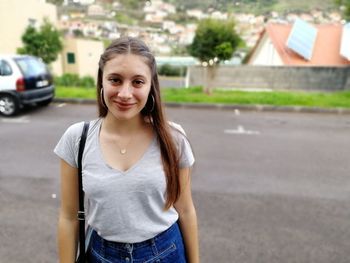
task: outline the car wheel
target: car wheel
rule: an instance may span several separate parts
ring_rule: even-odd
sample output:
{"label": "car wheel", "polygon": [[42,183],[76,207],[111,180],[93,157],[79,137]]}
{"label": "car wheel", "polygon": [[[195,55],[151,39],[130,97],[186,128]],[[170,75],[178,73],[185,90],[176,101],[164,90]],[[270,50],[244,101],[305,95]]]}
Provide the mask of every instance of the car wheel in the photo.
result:
{"label": "car wheel", "polygon": [[16,115],[19,109],[19,105],[15,97],[12,96],[7,94],[2,94],[4,95],[0,95],[0,114],[4,115],[5,116],[11,116]]}

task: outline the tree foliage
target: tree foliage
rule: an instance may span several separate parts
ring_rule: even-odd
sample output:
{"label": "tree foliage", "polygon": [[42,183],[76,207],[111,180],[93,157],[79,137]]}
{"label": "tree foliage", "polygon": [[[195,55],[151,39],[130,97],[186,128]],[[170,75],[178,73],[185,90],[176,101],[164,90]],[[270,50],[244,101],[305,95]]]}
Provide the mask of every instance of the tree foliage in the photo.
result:
{"label": "tree foliage", "polygon": [[59,53],[62,50],[63,46],[59,33],[48,20],[45,19],[39,30],[32,26],[28,26],[22,36],[23,47],[20,48],[16,51],[20,54],[28,54],[36,56],[42,58],[45,63],[50,63],[56,60]]}
{"label": "tree foliage", "polygon": [[139,9],[144,6],[144,2],[143,1],[135,0],[119,0],[119,4],[120,3],[127,9]]}
{"label": "tree foliage", "polygon": [[226,21],[210,19],[206,19],[201,21],[198,25],[193,42],[189,47],[189,53],[203,62],[207,62],[208,67],[205,68],[206,79],[204,91],[208,94],[211,94],[212,90],[212,82],[214,78],[217,64],[223,60],[228,60],[232,57],[233,53],[241,42],[241,39],[235,31],[235,23],[231,20]]}
{"label": "tree foliage", "polygon": [[47,2],[53,4],[57,6],[62,6],[62,5],[64,1],[65,0],[47,0]]}
{"label": "tree foliage", "polygon": [[192,43],[189,47],[189,53],[203,62],[205,61],[207,62],[217,57],[218,61],[222,60],[226,60],[230,59],[241,41],[240,37],[239,37],[235,31],[235,25],[232,20],[226,21],[210,19],[206,19],[201,21],[198,25],[194,39]]}
{"label": "tree foliage", "polygon": [[253,11],[258,11],[262,8],[266,10],[267,9],[273,9],[274,3],[275,5],[279,0],[234,0],[236,1],[228,0],[190,0],[192,1],[184,0],[163,0],[167,2],[174,4],[178,9],[183,10],[194,9],[209,10],[212,8],[216,10],[219,10],[223,12],[227,12],[228,10],[243,11],[243,10],[252,12]]}
{"label": "tree foliage", "polygon": [[343,18],[348,21],[350,21],[350,0],[334,0],[336,4],[336,5],[340,6],[343,14]]}

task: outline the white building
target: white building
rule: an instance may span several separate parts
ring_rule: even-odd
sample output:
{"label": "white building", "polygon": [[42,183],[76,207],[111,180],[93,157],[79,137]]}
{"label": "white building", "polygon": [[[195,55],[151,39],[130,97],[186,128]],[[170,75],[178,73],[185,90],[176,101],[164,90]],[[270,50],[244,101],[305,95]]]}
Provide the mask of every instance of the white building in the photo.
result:
{"label": "white building", "polygon": [[[23,45],[21,38],[27,27],[27,26],[31,25],[39,28],[44,19],[48,19],[49,22],[55,26],[57,25],[57,11],[55,5],[49,4],[42,0],[28,0],[24,1],[20,0],[0,0],[0,26],[0,33],[1,37],[0,46],[0,53],[16,54],[18,48],[22,47]],[[58,60],[51,65],[53,72],[58,75],[62,75],[62,69],[60,55]],[[12,10],[16,11],[15,16]]]}
{"label": "white building", "polygon": [[26,30],[27,26],[32,25],[38,28],[46,17],[52,25],[56,25],[57,19],[57,13],[56,8],[53,4],[48,4],[41,0],[28,0],[24,1],[20,0],[0,0],[0,33],[1,37],[0,46],[0,53],[16,53],[17,48],[21,47],[22,45],[21,37]]}

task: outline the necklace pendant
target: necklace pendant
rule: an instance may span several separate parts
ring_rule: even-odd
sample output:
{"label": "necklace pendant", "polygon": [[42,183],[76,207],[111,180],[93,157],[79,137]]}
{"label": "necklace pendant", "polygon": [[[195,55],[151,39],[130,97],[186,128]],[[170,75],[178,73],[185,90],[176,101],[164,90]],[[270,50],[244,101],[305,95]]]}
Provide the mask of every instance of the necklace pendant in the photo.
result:
{"label": "necklace pendant", "polygon": [[126,154],[127,150],[125,149],[120,149],[120,153],[123,155]]}

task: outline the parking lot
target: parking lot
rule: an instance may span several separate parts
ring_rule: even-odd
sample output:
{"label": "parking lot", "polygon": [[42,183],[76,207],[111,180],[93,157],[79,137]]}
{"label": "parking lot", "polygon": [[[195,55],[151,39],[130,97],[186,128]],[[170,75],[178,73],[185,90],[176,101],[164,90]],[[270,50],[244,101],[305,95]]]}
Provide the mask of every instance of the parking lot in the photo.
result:
{"label": "parking lot", "polygon": [[[167,113],[171,120],[182,124],[193,146],[196,159],[193,175],[193,194],[199,220],[201,263],[227,262],[250,263],[317,263],[341,263],[350,262],[350,115],[261,112],[172,108],[168,108]],[[29,262],[57,262],[56,243],[56,228],[60,195],[59,190],[59,163],[52,151],[57,141],[68,126],[74,122],[96,118],[97,114],[94,105],[52,104],[45,108],[32,109],[14,118],[0,118],[0,143],[1,147],[0,162],[0,263]]]}

